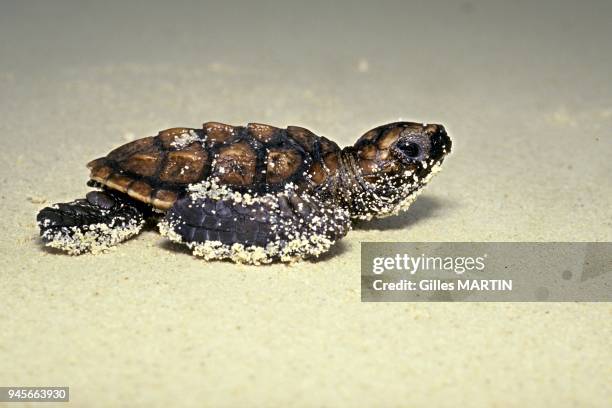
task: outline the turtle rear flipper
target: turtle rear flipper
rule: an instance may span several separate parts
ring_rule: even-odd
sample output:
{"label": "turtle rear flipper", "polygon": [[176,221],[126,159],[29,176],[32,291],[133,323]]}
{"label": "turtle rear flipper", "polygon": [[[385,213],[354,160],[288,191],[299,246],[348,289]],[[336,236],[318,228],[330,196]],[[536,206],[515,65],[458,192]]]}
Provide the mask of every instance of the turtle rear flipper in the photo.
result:
{"label": "turtle rear flipper", "polygon": [[290,191],[277,194],[269,194],[254,198],[230,192],[221,195],[216,191],[211,194],[189,195],[177,201],[160,223],[160,232],[173,241],[185,244],[193,251],[194,255],[201,256],[207,260],[228,258],[236,262],[255,264],[269,263],[275,260],[290,262],[312,256],[316,257],[328,250],[335,241],[343,237],[350,228],[350,216],[345,210],[324,204],[307,195]]}
{"label": "turtle rear flipper", "polygon": [[42,209],[37,216],[40,233],[45,245],[60,249],[72,255],[88,252],[96,253],[101,252],[139,233],[145,222],[145,216],[147,212],[143,205],[122,194],[109,191],[92,191],[87,194],[85,199],[80,199],[67,203],[59,203]]}

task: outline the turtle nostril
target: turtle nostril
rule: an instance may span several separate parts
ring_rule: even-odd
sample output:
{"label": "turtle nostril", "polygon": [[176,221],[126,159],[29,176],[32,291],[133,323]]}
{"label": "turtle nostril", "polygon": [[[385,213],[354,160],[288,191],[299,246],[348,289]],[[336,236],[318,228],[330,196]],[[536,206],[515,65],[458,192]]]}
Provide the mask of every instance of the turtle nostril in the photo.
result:
{"label": "turtle nostril", "polygon": [[443,144],[446,137],[447,137],[444,128],[440,127],[431,137],[431,142],[434,146]]}

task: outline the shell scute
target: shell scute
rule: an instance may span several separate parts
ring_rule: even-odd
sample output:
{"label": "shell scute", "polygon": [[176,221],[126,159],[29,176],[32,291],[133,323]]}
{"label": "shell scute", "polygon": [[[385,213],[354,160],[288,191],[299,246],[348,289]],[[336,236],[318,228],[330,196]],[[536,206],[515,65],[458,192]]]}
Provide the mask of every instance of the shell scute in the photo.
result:
{"label": "shell scute", "polygon": [[220,149],[215,159],[215,164],[213,172],[214,176],[218,177],[220,181],[229,184],[243,186],[251,185],[254,179],[257,161],[257,155],[248,143],[242,141],[227,146]]}
{"label": "shell scute", "polygon": [[159,189],[152,195],[152,199],[151,204],[158,208],[166,210],[172,207],[178,196],[176,192],[164,189]]}
{"label": "shell scute", "polygon": [[106,179],[105,183],[107,186],[122,192],[126,193],[130,184],[133,180],[132,178],[121,174],[113,173]]}
{"label": "shell scute", "polygon": [[151,203],[151,195],[153,190],[151,186],[147,183],[143,181],[137,180],[129,185],[127,192],[128,195],[133,198],[149,204]]}
{"label": "shell scute", "polygon": [[97,163],[93,164],[91,163],[88,165],[91,170],[90,178],[95,181],[101,183],[105,183],[106,181],[113,172],[113,169],[105,164],[106,163],[105,159],[101,159],[105,161],[102,165]]}
{"label": "shell scute", "polygon": [[269,183],[279,183],[291,177],[301,166],[303,158],[295,149],[278,148],[274,148],[269,151],[267,159],[266,180]]}
{"label": "shell scute", "polygon": [[202,126],[209,141],[214,144],[218,143],[222,143],[228,140],[234,136],[236,131],[234,126],[218,122],[206,122]]}
{"label": "shell scute", "polygon": [[262,143],[266,143],[270,142],[275,135],[280,129],[276,127],[269,125],[257,123],[250,123],[247,125],[247,129],[250,135]]}
{"label": "shell scute", "polygon": [[150,176],[154,175],[160,162],[161,156],[159,153],[151,152],[146,152],[142,153],[137,153],[119,162],[122,168],[133,173],[145,176]]}
{"label": "shell scute", "polygon": [[199,143],[193,143],[185,149],[168,152],[165,164],[159,174],[160,181],[182,184],[188,184],[197,182],[201,176],[204,167],[208,161],[208,153],[203,149]]}
{"label": "shell scute", "polygon": [[190,131],[190,128],[180,127],[176,127],[174,128],[170,128],[159,132],[157,136],[161,142],[162,146],[165,148],[170,148],[175,141],[176,138],[181,136]]}
{"label": "shell scute", "polygon": [[108,159],[116,161],[121,162],[130,158],[135,154],[140,153],[144,153],[159,154],[158,150],[155,143],[155,137],[147,137],[140,139],[136,140],[123,145],[111,151],[107,156]]}
{"label": "shell scute", "polygon": [[314,147],[316,142],[319,137],[307,129],[301,127],[295,126],[287,127],[287,135],[297,142],[306,152],[311,153],[314,151]]}

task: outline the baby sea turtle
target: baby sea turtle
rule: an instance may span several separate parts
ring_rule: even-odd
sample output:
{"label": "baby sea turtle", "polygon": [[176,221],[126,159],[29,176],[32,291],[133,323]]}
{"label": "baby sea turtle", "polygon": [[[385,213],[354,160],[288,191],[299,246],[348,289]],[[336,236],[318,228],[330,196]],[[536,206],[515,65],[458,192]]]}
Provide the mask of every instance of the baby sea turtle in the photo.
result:
{"label": "baby sea turtle", "polygon": [[439,167],[451,149],[451,141],[442,125],[398,122],[380,126],[367,132],[352,146],[340,149],[337,144],[304,128],[293,126],[283,129],[263,124],[251,123],[244,127],[208,122],[201,129],[173,128],[162,131],[156,136],[133,141],[117,148],[104,157],[92,161],[87,165],[91,171],[89,185],[100,189],[87,193],[86,198],[43,208],[36,218],[45,244],[75,254],[104,250],[139,233],[148,218],[157,221],[161,233],[170,240],[185,244],[197,255],[209,260],[228,258],[237,262],[260,264],[276,260],[289,261],[322,254],[349,231],[352,219],[368,219],[392,215],[408,207]]}

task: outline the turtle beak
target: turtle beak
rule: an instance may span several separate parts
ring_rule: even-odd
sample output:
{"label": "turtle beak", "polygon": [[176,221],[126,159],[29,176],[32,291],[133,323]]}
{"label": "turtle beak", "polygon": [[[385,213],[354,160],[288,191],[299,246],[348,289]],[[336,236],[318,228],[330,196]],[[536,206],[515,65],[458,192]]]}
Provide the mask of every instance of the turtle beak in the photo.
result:
{"label": "turtle beak", "polygon": [[451,152],[452,142],[445,129],[443,125],[433,125],[436,127],[430,137],[431,148],[430,151],[431,158],[437,161],[441,159],[447,155]]}

